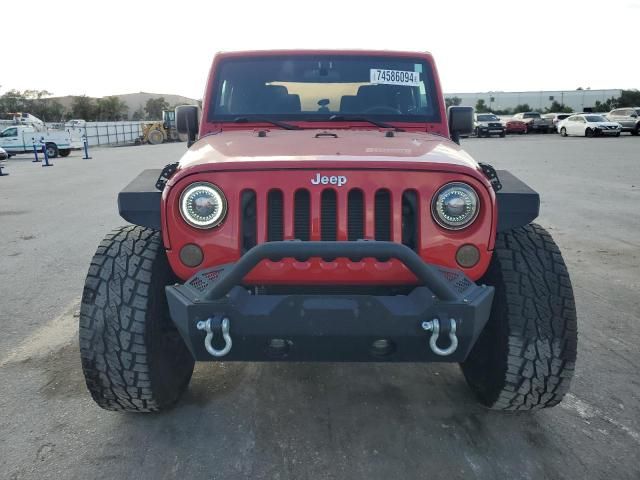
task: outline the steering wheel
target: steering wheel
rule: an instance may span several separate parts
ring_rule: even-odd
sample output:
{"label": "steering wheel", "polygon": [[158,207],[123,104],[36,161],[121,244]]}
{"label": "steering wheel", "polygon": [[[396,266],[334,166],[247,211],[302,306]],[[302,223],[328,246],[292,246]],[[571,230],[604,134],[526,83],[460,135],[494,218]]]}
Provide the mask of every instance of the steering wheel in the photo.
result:
{"label": "steering wheel", "polygon": [[367,108],[363,112],[363,113],[368,114],[373,114],[380,113],[382,114],[387,113],[398,114],[402,114],[401,110],[398,109],[393,107],[387,106],[375,106]]}

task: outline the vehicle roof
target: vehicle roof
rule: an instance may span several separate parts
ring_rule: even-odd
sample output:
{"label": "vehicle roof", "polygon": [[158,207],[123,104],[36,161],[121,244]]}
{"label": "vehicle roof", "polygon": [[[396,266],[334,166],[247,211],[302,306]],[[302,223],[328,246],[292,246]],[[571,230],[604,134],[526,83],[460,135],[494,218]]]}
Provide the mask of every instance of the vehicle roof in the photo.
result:
{"label": "vehicle roof", "polygon": [[222,51],[215,54],[219,57],[228,57],[233,58],[244,57],[294,55],[347,55],[351,56],[356,55],[397,56],[412,57],[420,56],[432,57],[432,53],[425,51],[411,51],[379,50],[357,49],[275,49],[271,50],[257,50],[235,51]]}

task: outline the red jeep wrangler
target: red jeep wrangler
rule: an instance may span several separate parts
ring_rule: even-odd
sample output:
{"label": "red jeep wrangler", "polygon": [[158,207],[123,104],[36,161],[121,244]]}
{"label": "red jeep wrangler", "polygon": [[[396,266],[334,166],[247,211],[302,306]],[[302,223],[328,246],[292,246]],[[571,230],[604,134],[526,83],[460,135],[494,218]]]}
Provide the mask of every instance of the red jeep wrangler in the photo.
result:
{"label": "red jeep wrangler", "polygon": [[576,360],[577,326],[571,282],[559,250],[548,233],[532,221],[538,216],[539,195],[511,174],[476,162],[457,145],[459,136],[473,130],[473,109],[445,106],[434,60],[429,53],[366,51],[273,51],[218,54],[213,61],[201,114],[196,106],[177,107],[177,129],[189,137],[189,149],[179,162],[142,173],[118,195],[119,214],[131,224],[113,231],[100,245],[90,267],[83,294],[80,321],[80,347],[86,383],[95,401],[104,409],[146,412],[165,409],[175,403],[187,387],[196,361],[459,362],[466,380],[484,405],[499,410],[528,410],[556,405],[568,390]]}

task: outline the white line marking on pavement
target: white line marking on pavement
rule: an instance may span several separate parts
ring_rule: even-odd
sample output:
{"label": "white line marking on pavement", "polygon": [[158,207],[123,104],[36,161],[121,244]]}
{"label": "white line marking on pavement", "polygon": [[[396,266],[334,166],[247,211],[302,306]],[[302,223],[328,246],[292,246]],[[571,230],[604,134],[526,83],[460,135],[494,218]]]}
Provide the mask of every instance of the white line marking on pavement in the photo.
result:
{"label": "white line marking on pavement", "polygon": [[585,420],[588,420],[594,418],[599,418],[616,427],[623,431],[634,439],[638,443],[640,444],[640,433],[639,433],[625,425],[610,417],[597,408],[578,398],[572,394],[567,394],[564,399],[560,404],[560,406],[568,410],[572,410],[578,413],[579,416]]}
{"label": "white line marking on pavement", "polygon": [[40,327],[30,336],[7,354],[0,362],[0,368],[8,364],[19,362],[32,358],[45,356],[50,353],[69,343],[77,336],[78,326],[78,320],[76,316],[80,301],[79,299],[75,299],[72,303],[68,305],[63,314],[57,317],[47,324]]}

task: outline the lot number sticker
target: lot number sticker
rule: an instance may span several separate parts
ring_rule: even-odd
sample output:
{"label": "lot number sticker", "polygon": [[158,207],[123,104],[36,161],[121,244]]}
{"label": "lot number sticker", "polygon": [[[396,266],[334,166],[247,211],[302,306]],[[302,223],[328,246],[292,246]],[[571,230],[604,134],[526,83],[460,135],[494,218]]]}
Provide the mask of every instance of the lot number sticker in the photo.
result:
{"label": "lot number sticker", "polygon": [[404,71],[380,69],[370,69],[370,83],[375,84],[402,85],[407,86],[419,86],[420,84],[419,72],[411,71]]}

